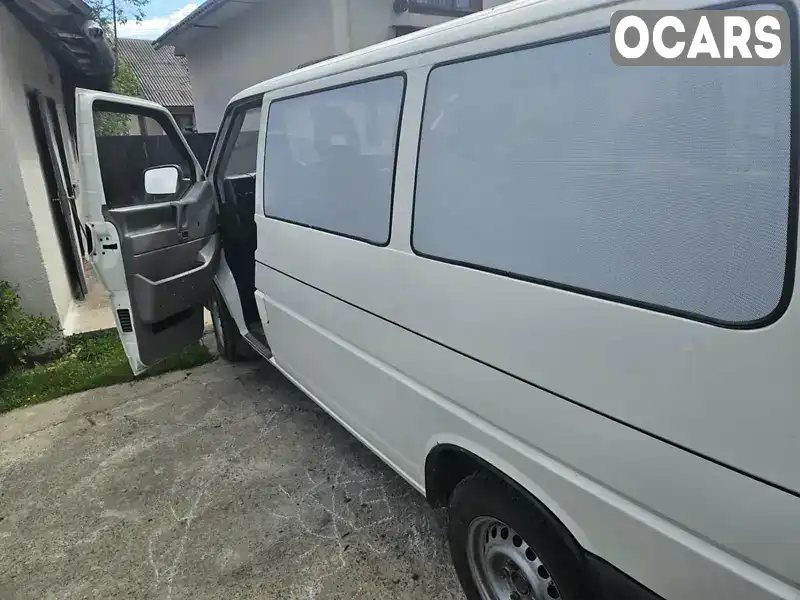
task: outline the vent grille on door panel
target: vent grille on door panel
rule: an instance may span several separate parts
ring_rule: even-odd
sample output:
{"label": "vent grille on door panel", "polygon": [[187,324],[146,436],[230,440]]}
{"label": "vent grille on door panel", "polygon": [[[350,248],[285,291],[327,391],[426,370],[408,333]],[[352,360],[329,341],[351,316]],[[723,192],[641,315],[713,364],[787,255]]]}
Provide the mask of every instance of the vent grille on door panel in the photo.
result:
{"label": "vent grille on door panel", "polygon": [[132,332],[132,325],[130,313],[128,309],[121,309],[117,311],[118,317],[122,331],[126,333]]}

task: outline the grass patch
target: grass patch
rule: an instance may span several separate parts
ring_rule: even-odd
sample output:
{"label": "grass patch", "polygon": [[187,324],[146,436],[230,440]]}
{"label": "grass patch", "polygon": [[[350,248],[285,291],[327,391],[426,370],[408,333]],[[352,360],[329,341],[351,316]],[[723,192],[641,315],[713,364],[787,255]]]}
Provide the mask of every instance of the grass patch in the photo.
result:
{"label": "grass patch", "polygon": [[[16,367],[0,379],[0,413],[23,406],[39,403],[65,395],[134,380],[128,361],[116,330],[75,335],[66,339],[64,353],[50,361],[28,367]],[[196,344],[187,347],[179,353],[157,364],[144,374],[140,378],[193,367],[206,363],[214,358],[206,347],[201,344]]]}

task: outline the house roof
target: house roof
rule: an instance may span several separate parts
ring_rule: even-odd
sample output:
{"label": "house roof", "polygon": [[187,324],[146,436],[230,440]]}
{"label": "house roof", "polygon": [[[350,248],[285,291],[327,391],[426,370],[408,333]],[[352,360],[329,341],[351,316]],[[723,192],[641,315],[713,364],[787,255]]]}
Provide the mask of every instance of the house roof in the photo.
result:
{"label": "house roof", "polygon": [[[166,44],[172,44],[178,47],[180,54],[181,42],[204,30],[217,29],[226,22],[238,16],[252,7],[252,5],[270,1],[271,0],[200,0],[199,6],[177,23],[167,30],[152,43],[157,47]],[[413,5],[413,13],[450,18],[468,15],[480,10],[472,0],[411,0],[382,0],[396,13],[407,13]],[[400,26],[415,26],[414,22],[396,24]],[[432,24],[427,18],[422,26],[428,26]],[[325,4],[322,0],[318,0],[320,5]]]}
{"label": "house roof", "polygon": [[200,24],[204,17],[209,16],[224,7],[228,10],[231,6],[236,13],[246,10],[248,2],[231,2],[231,0],[204,0],[199,6],[180,21],[166,31],[152,43],[157,47],[172,42],[180,34]]}
{"label": "house roof", "polygon": [[103,30],[99,25],[92,20],[92,10],[83,0],[3,0],[4,4],[61,64],[65,65],[84,78],[86,83],[102,87],[109,85],[113,72],[113,55]]}
{"label": "house roof", "polygon": [[138,76],[142,97],[165,106],[193,106],[193,100],[188,65],[185,57],[176,56],[172,46],[161,46],[156,48],[149,40],[118,38],[118,54],[120,62],[125,61]]}

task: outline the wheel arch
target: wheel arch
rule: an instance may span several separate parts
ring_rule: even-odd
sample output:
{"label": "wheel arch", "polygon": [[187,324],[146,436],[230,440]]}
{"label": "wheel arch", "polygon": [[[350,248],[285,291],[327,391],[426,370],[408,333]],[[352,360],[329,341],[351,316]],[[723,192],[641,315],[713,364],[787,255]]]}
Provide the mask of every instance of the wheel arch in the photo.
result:
{"label": "wheel arch", "polygon": [[429,451],[426,457],[424,470],[425,482],[425,494],[428,501],[434,508],[442,508],[447,506],[451,494],[460,481],[476,471],[483,471],[496,477],[508,485],[529,502],[531,506],[546,518],[560,534],[573,551],[579,553],[592,552],[591,544],[582,530],[556,501],[532,481],[503,460],[487,451],[479,453],[462,442],[448,441],[435,444]]}
{"label": "wheel arch", "polygon": [[530,505],[549,521],[571,550],[585,558],[588,576],[599,591],[598,598],[621,600],[665,600],[596,554],[582,529],[573,521],[564,508],[534,482],[514,468],[511,464],[485,449],[476,450],[463,440],[449,440],[434,444],[427,453],[425,464],[425,494],[430,504],[437,509],[447,505],[451,493],[463,478],[479,470],[486,472],[501,480],[528,501]]}

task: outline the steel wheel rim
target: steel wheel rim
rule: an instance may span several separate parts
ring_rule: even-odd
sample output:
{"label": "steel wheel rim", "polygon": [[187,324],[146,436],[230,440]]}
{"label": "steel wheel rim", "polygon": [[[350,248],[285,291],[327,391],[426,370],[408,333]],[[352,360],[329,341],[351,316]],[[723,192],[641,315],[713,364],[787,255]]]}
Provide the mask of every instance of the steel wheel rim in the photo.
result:
{"label": "steel wheel rim", "polygon": [[224,343],[222,331],[222,327],[219,303],[216,298],[212,298],[211,309],[211,314],[218,350],[224,350]]}
{"label": "steel wheel rim", "polygon": [[485,516],[474,519],[469,525],[467,540],[467,555],[469,567],[479,592],[484,600],[551,600],[561,598],[559,589],[551,574],[538,555],[512,528],[496,518]]}

